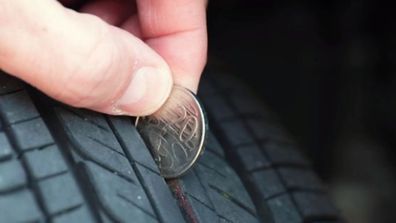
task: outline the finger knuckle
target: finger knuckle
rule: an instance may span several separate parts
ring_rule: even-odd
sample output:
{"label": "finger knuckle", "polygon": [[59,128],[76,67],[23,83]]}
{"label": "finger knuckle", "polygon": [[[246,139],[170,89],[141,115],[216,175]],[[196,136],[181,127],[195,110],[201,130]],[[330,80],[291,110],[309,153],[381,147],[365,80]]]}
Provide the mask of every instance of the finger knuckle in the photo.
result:
{"label": "finger knuckle", "polygon": [[[112,56],[111,50],[103,50],[101,45],[97,45],[96,49],[92,50],[87,56],[85,60],[85,65],[80,66],[71,74],[71,78],[66,85],[66,91],[70,94],[66,94],[70,103],[77,107],[91,107],[98,104],[107,102],[110,100],[112,93],[111,86],[117,80],[115,77],[115,73],[117,65]],[[109,53],[105,56],[101,55],[102,51]]]}

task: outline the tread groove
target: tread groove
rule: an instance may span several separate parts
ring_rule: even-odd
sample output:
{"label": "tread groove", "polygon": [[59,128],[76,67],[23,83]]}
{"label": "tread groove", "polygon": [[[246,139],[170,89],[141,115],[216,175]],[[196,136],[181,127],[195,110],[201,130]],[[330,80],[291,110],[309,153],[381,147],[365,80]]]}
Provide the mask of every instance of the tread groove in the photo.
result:
{"label": "tread groove", "polygon": [[214,155],[220,159],[224,159],[224,156],[223,156],[219,153],[215,151],[215,150],[208,147],[206,149],[205,147],[205,152],[208,152]]}
{"label": "tread groove", "polygon": [[71,109],[67,108],[69,107],[63,106],[61,108],[71,113],[82,120],[86,122],[88,122],[93,125],[104,131],[109,132],[109,131],[110,130],[105,127],[98,124],[76,112]]}
{"label": "tread groove", "polygon": [[117,193],[117,196],[120,197],[120,198],[133,206],[134,206],[149,216],[156,220],[158,220],[155,218],[157,217],[153,215],[147,211],[143,208],[138,205],[134,202],[121,194]]}
{"label": "tread groove", "polygon": [[[21,88],[19,89],[18,89],[6,92],[7,93],[1,93],[0,96],[3,96],[10,95],[24,91],[26,90],[22,88]],[[0,73],[2,76],[3,74]]]}
{"label": "tread groove", "polygon": [[94,138],[90,136],[88,136],[86,137],[93,141],[107,148],[112,151],[117,153],[122,156],[125,157],[125,154],[124,154],[120,152],[108,145],[99,140]]}
{"label": "tread groove", "polygon": [[[164,222],[164,220],[160,214],[160,212],[154,202],[154,199],[148,188],[144,179],[136,165],[135,161],[131,159],[130,159],[127,154],[126,158],[135,172],[137,179],[141,182],[143,190],[144,190],[156,216],[159,220],[159,222]],[[127,150],[119,135],[118,135],[114,129],[114,126],[107,116],[105,119],[106,121],[110,127],[111,132],[112,131],[120,145],[124,153],[129,154],[125,151]],[[147,169],[151,171],[151,169],[144,166]]]}
{"label": "tread groove", "polygon": [[[36,183],[33,179],[32,173],[29,170],[26,163],[22,160],[21,159],[21,163],[28,180],[26,185],[30,190],[33,194],[40,210],[43,214],[45,219],[48,219],[49,215],[49,213],[44,204],[43,197],[38,187],[37,182]],[[5,132],[12,146],[12,148],[18,148],[16,152],[18,153],[19,152],[20,154],[21,149],[19,148],[14,135],[10,132],[11,128],[6,128],[4,132]],[[2,123],[7,123],[4,121],[4,117],[2,117]]]}
{"label": "tread groove", "polygon": [[[268,167],[262,168],[260,167],[250,171],[246,171],[246,168],[243,167],[243,161],[238,156],[236,150],[244,143],[232,144],[229,138],[230,136],[225,134],[228,132],[219,125],[214,126],[215,133],[220,136],[220,142],[224,148],[231,148],[225,151],[226,157],[238,172],[249,192],[250,196],[253,200],[255,204],[260,210],[259,214],[262,220],[269,218],[264,215],[273,215],[274,213],[269,209],[268,204],[262,205],[260,202],[261,197],[254,196],[260,191],[260,189],[253,180],[253,176],[252,173],[262,170],[272,170],[279,179],[280,183],[286,188],[285,192],[271,196],[270,198],[275,198],[283,194],[291,195],[291,193],[299,190],[297,189],[287,188],[287,183],[283,178],[278,168],[281,167],[290,167],[296,169],[311,169],[310,165],[305,165],[297,163],[272,163]],[[253,120],[248,116],[243,115],[243,111],[240,111],[236,103],[233,99],[234,96],[224,91],[218,91],[218,95],[223,98],[225,102],[234,113],[236,113],[236,117],[233,121],[232,118],[228,118],[229,123],[238,119],[240,124],[245,132],[253,141],[245,144],[249,144],[253,146],[257,146],[262,149],[259,150],[262,155],[269,160],[271,160],[271,153],[263,148],[271,139],[278,143],[289,143],[294,141],[288,140],[288,135],[282,131],[278,132],[275,128],[275,135],[261,136],[259,134],[249,123]],[[293,196],[290,196],[291,202],[298,216],[306,222],[304,215],[297,202]],[[215,89],[221,89],[221,81],[211,77],[209,81],[214,88]],[[309,190],[305,192],[316,193],[324,193],[321,191],[313,190]],[[270,124],[274,122],[262,117],[264,122]],[[317,220],[325,220],[328,218],[318,218]],[[252,108],[254,114],[256,108]],[[269,117],[274,116],[270,112]],[[215,120],[214,117],[208,116]],[[214,124],[218,124],[215,121]],[[303,187],[302,191],[305,191]]]}
{"label": "tread groove", "polygon": [[106,170],[107,171],[108,171],[112,173],[116,176],[132,184],[137,185],[137,183],[133,180],[122,174],[117,172],[117,171],[110,168],[95,160],[91,159],[89,159],[89,161]]}
{"label": "tread groove", "polygon": [[[242,120],[242,124],[243,126],[249,133],[252,137],[253,139],[253,143],[256,145],[260,145],[262,144],[260,139],[256,137],[256,134],[250,127],[247,123],[246,120]],[[234,104],[230,99],[230,96],[228,95],[223,93],[222,95],[223,97],[226,101],[226,103],[236,111],[238,111],[238,110]],[[282,177],[277,169],[273,169],[280,180],[280,181],[286,188],[286,183],[282,178]],[[271,157],[267,154],[267,152],[262,149],[259,151],[267,158]],[[301,218],[303,218],[303,214],[299,208],[297,208],[297,210]],[[212,80],[213,84],[218,87],[219,87],[219,85],[216,80]],[[291,199],[294,205],[297,207],[297,204],[295,200],[291,197]],[[286,191],[290,192],[287,188]],[[267,139],[264,140],[267,141]]]}
{"label": "tread groove", "polygon": [[32,147],[27,149],[21,150],[23,151],[18,151],[16,155],[17,155],[17,159],[21,159],[22,157],[28,153],[33,152],[37,150],[43,150],[52,146],[56,144],[54,143],[50,143],[37,147]]}
{"label": "tread groove", "polygon": [[148,165],[142,164],[142,163],[135,160],[133,161],[131,161],[139,165],[140,166],[141,166],[146,169],[153,173],[154,174],[158,176],[161,176],[158,172],[147,166]]}
{"label": "tread groove", "polygon": [[202,166],[210,170],[223,177],[224,178],[228,177],[226,176],[222,173],[212,167],[208,166],[209,165],[202,163],[204,162],[201,162],[197,164],[201,166]]}
{"label": "tread groove", "polygon": [[66,174],[70,171],[69,170],[66,170],[53,174],[43,177],[36,179],[34,181],[38,182],[53,178]]}
{"label": "tread groove", "polygon": [[20,186],[16,186],[15,188],[15,186],[6,190],[4,190],[0,191],[0,196],[3,195],[7,195],[9,194],[18,192],[23,190],[27,188],[27,186],[26,185],[22,185]]}
{"label": "tread groove", "polygon": [[[135,220],[133,215],[148,221],[171,222],[254,222],[260,220],[271,223],[279,219],[287,219],[279,222],[336,222],[339,216],[331,207],[331,202],[326,202],[326,188],[319,189],[320,182],[313,180],[311,166],[303,163],[303,159],[297,151],[288,156],[288,151],[296,150],[294,142],[266,107],[259,107],[259,102],[254,99],[243,101],[249,95],[239,89],[240,82],[224,82],[216,77],[209,77],[216,100],[208,98],[208,105],[215,135],[206,154],[189,173],[178,179],[164,180],[157,169],[149,150],[137,131],[130,124],[130,119],[113,117],[81,109],[75,109],[54,101],[31,87],[16,79],[11,84],[7,78],[3,85],[4,91],[11,90],[0,95],[0,131],[3,131],[0,146],[4,143],[8,147],[2,150],[0,165],[6,164],[1,173],[5,173],[6,184],[0,196],[18,197],[22,192],[29,195],[28,199],[35,214],[23,217],[42,222],[61,221],[79,218],[96,222],[115,222]],[[9,168],[8,161],[17,163],[16,167]],[[45,150],[52,146],[56,148],[56,152]],[[58,159],[62,161],[62,165],[53,161]],[[244,146],[254,147],[243,151]],[[47,132],[38,131],[48,127]],[[14,175],[12,168],[18,171]],[[8,209],[8,202],[3,202]],[[15,213],[22,212],[18,209]]]}
{"label": "tread groove", "polygon": [[247,207],[235,198],[228,193],[217,187],[211,184],[209,184],[209,187],[222,196],[225,197],[241,208],[243,209],[251,215],[255,217],[256,217],[256,213],[255,215],[254,211]]}
{"label": "tread groove", "polygon": [[186,195],[179,183],[178,180],[174,179],[168,181],[168,185],[172,188],[173,192],[183,213],[183,215],[186,221],[192,223],[199,223],[198,218],[197,220],[196,214],[193,209],[190,202],[189,203],[187,198],[186,200]]}
{"label": "tread groove", "polygon": [[23,123],[35,120],[36,119],[42,118],[41,117],[40,115],[36,115],[36,116],[20,120],[14,122],[10,124],[8,124],[8,126],[12,126]]}
{"label": "tread groove", "polygon": [[[248,131],[249,135],[253,138],[253,142],[252,142],[248,144],[255,145],[262,145],[263,143],[263,139],[258,139],[252,130],[247,123],[246,120],[241,120],[242,124],[244,128]],[[222,96],[226,102],[234,111],[239,111],[226,93],[221,93]],[[285,186],[287,183],[283,181],[280,174],[277,169],[274,169],[276,175],[280,178],[280,182]],[[217,81],[212,79],[212,82],[214,86],[218,89],[219,89],[220,85]],[[260,151],[263,155],[265,157],[268,159],[268,154],[262,149],[260,149]],[[299,212],[300,217],[303,217],[301,211],[297,208],[298,214]],[[297,207],[297,205],[294,199],[291,198],[294,205]],[[252,185],[253,189],[253,190],[257,190],[256,186],[254,184]],[[258,204],[259,204],[259,200],[258,202],[256,198],[252,199]],[[268,139],[264,139],[264,143],[268,141]],[[247,183],[245,184],[251,184],[247,182],[246,181],[248,180],[243,180]],[[238,145],[234,147],[237,148],[241,145]],[[251,197],[254,198],[253,194],[251,194]],[[228,141],[228,138],[224,140]],[[239,169],[241,172],[240,168],[236,168]],[[234,153],[236,152],[231,152]]]}
{"label": "tread groove", "polygon": [[200,204],[213,211],[217,213],[216,214],[218,217],[223,219],[227,221],[228,222],[232,223],[233,221],[230,220],[226,218],[226,217],[219,214],[214,210],[206,204],[194,196],[192,194],[188,193],[185,192],[186,196],[187,195],[196,201],[200,203]]}
{"label": "tread groove", "polygon": [[20,151],[15,152],[17,153],[17,159],[21,159],[24,154],[27,153],[32,152],[36,150],[42,150],[53,145],[56,145],[53,143],[47,143],[47,144],[36,147],[32,147],[24,149]]}
{"label": "tread groove", "polygon": [[51,215],[50,217],[56,217],[67,214],[76,210],[82,207],[83,205],[84,204],[79,204],[77,205],[76,205],[72,207],[70,207],[58,212]]}
{"label": "tread groove", "polygon": [[61,128],[59,128],[61,122],[50,107],[50,105],[54,103],[46,98],[39,97],[41,93],[37,92],[33,89],[29,88],[28,91],[32,92],[31,97],[32,102],[36,107],[39,114],[43,114],[41,116],[44,122],[48,128],[53,138],[56,145],[58,145],[61,154],[67,166],[69,171],[73,177],[76,181],[77,186],[81,192],[82,196],[91,216],[92,216],[95,221],[101,223],[102,221],[97,210],[96,205],[93,200],[91,193],[87,193],[89,185],[90,184],[86,183],[86,178],[81,175],[77,170],[79,163],[74,160],[70,147],[70,143],[67,139],[67,133]]}
{"label": "tread groove", "polygon": [[[206,188],[202,182],[202,179],[201,178],[197,172],[197,170],[195,169],[193,169],[193,172],[196,177],[198,181],[198,182],[205,192],[205,194],[209,195],[209,190],[208,192],[207,186]],[[215,207],[215,206],[213,202],[209,196],[208,200],[213,207]],[[216,214],[219,214],[216,212],[215,210]]]}

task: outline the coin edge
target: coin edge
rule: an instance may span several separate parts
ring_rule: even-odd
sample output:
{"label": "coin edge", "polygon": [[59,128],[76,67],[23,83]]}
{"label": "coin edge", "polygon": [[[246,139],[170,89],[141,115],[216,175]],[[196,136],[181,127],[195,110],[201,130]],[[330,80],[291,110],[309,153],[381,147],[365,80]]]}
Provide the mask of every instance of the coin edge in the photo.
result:
{"label": "coin edge", "polygon": [[[175,87],[180,88],[187,91],[190,95],[191,94],[196,103],[200,112],[201,120],[203,135],[202,139],[200,140],[199,149],[190,164],[185,167],[179,174],[175,175],[166,175],[162,174],[160,169],[158,168],[162,176],[167,179],[172,179],[180,177],[187,173],[196,163],[198,159],[203,153],[204,152],[207,139],[207,133],[209,129],[208,126],[207,116],[202,104],[198,98],[193,92],[186,88],[184,88],[180,86],[175,85]],[[137,116],[134,124],[135,124],[136,129],[138,130],[137,126],[140,118],[140,116]],[[142,139],[144,142],[143,138]]]}

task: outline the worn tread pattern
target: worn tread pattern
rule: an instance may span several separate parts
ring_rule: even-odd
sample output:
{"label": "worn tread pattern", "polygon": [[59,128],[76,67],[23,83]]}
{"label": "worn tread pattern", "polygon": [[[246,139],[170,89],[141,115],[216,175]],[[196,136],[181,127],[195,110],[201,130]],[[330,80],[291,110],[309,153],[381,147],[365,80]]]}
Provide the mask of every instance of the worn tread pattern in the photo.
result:
{"label": "worn tread pattern", "polygon": [[[111,121],[103,115],[79,109],[67,108],[63,106],[55,108],[55,113],[64,131],[69,138],[71,143],[71,153],[73,161],[79,164],[80,172],[84,172],[94,192],[97,205],[97,210],[102,217],[104,215],[113,222],[127,222],[132,219],[137,222],[185,222],[175,200],[162,177],[160,177],[158,170],[153,161],[145,166],[138,163],[138,161],[131,159],[131,155],[129,150],[139,150],[140,153],[147,153],[142,162],[149,162],[150,158],[148,150],[143,143],[130,145],[126,137],[133,137],[136,132],[119,131],[115,132],[111,125],[115,124],[118,125],[120,121],[127,124],[131,128],[131,121],[126,119],[115,118]],[[162,205],[156,205],[157,199],[161,199]],[[127,134],[122,136],[119,134]]]}
{"label": "worn tread pattern", "polygon": [[[0,177],[3,179],[0,185],[0,214],[2,222],[41,222],[50,221],[61,216],[65,219],[64,213],[68,213],[75,209],[85,208],[86,204],[77,185],[76,180],[72,175],[71,171],[67,168],[61,153],[42,118],[41,117],[27,92],[23,83],[7,75],[0,74],[0,98],[1,130],[0,140],[1,146]],[[89,212],[84,213],[91,218]]]}
{"label": "worn tread pattern", "polygon": [[209,134],[209,139],[207,144],[205,153],[198,162],[194,169],[184,176],[174,182],[180,184],[180,189],[184,193],[185,199],[189,202],[198,222],[244,222],[248,223],[259,222],[255,207],[241,181],[235,172],[226,162],[219,144],[212,134]]}
{"label": "worn tread pattern", "polygon": [[[8,77],[3,89],[11,89],[7,92],[3,91],[0,97],[0,112],[2,116],[2,124],[6,131],[0,133],[0,141],[3,145],[0,154],[0,177],[5,180],[0,181],[0,206],[6,205],[3,201],[9,202],[8,208],[3,209],[9,212],[1,221],[12,222],[21,220],[34,221],[75,222],[77,218],[85,222],[130,222],[132,218],[134,222],[184,222],[191,220],[186,214],[186,205],[193,207],[194,216],[201,222],[211,222],[216,219],[221,222],[258,222],[255,208],[247,192],[236,174],[225,161],[224,154],[216,139],[212,136],[207,151],[196,168],[178,181],[183,192],[188,198],[188,204],[183,205],[174,196],[166,181],[160,175],[158,169],[143,141],[134,127],[130,118],[124,117],[112,117],[81,109],[71,108],[52,101],[26,86],[17,84],[18,80]],[[17,217],[17,211],[10,212],[11,208],[24,199],[11,200],[1,197],[1,193],[11,196],[14,191],[21,193],[21,198],[25,197],[31,208],[21,215],[30,214],[25,219]],[[227,181],[227,188],[222,184]],[[17,89],[11,87],[16,85]]]}
{"label": "worn tread pattern", "polygon": [[216,136],[210,132],[205,151],[194,168],[180,178],[166,181],[160,176],[158,168],[144,142],[128,117],[112,117],[81,109],[72,108],[53,101],[22,82],[0,72],[0,222],[132,222],[235,222],[252,223],[256,222],[273,223],[298,222],[337,222],[336,212],[326,196],[324,187],[309,168],[309,163],[295,148],[291,140],[276,123],[270,122],[271,113],[263,106],[258,114],[257,101],[230,97],[225,100],[221,92],[231,86],[217,89],[204,83],[202,91],[211,97],[204,97]]}
{"label": "worn tread pattern", "polygon": [[[1,116],[0,151],[0,222],[45,222],[49,221],[58,222],[74,222],[78,219],[84,222],[127,222],[133,219],[137,222],[185,222],[180,210],[166,183],[159,173],[143,143],[133,145],[138,146],[139,154],[146,153],[143,163],[147,164],[138,168],[145,168],[150,167],[151,174],[132,167],[134,165],[128,158],[104,115],[60,105],[36,93],[19,81],[9,76],[2,74],[0,78],[0,112]],[[160,199],[163,203],[160,207],[153,205],[150,200]],[[34,103],[31,96],[45,99],[38,102],[40,109]],[[136,175],[144,175],[145,181]],[[155,197],[147,198],[151,192]],[[135,131],[132,136],[139,135]]]}
{"label": "worn tread pattern", "polygon": [[262,221],[278,223],[295,223],[302,222],[306,223],[323,222],[338,222],[342,221],[337,210],[333,205],[326,194],[325,187],[312,171],[309,163],[299,150],[287,132],[279,125],[276,117],[251,91],[248,87],[244,85],[236,78],[216,73],[212,75],[208,69],[205,79],[201,82],[200,95],[207,110],[213,132],[218,138],[224,149],[227,159],[238,173],[252,197]]}

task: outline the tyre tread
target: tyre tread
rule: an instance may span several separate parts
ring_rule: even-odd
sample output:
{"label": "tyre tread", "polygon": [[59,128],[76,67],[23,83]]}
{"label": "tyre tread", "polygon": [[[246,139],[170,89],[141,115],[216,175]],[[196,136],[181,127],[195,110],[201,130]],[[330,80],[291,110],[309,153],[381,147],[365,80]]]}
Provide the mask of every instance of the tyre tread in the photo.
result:
{"label": "tyre tread", "polygon": [[[276,116],[245,86],[237,78],[219,74],[211,75],[209,70],[206,74],[207,78],[202,81],[201,85],[210,93],[210,97],[206,96],[202,97],[204,105],[209,106],[208,113],[214,132],[219,138],[228,160],[241,178],[249,192],[257,208],[262,221],[267,221],[270,214],[275,223],[298,222],[306,223],[327,220],[334,220],[339,219],[339,214],[328,198],[322,183],[310,169],[310,164],[298,149],[295,143],[284,129],[279,125]],[[221,110],[209,108],[216,106],[217,101],[223,101]],[[317,210],[307,203],[309,201],[316,202]],[[227,118],[217,113],[218,111],[227,111]],[[261,157],[260,162],[255,162],[254,156]]]}

